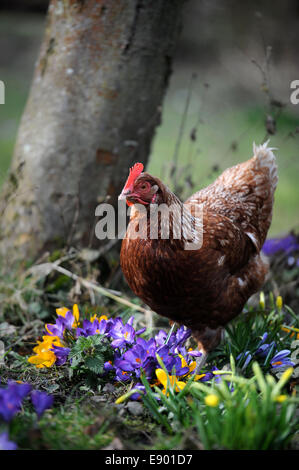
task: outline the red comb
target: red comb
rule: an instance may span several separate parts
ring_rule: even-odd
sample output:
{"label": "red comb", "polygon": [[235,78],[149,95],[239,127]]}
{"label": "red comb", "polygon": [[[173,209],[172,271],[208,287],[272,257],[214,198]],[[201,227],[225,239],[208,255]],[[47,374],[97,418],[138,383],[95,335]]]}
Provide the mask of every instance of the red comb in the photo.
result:
{"label": "red comb", "polygon": [[129,188],[134,182],[137,177],[142,173],[144,166],[142,163],[137,163],[131,168],[130,169],[129,176],[124,187],[124,190]]}

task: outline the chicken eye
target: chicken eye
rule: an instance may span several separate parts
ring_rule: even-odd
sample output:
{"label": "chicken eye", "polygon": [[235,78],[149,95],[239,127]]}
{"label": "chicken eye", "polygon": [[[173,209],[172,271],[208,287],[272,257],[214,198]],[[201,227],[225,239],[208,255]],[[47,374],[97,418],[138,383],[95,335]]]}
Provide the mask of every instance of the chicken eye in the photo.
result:
{"label": "chicken eye", "polygon": [[143,183],[141,186],[141,190],[146,190],[148,187],[148,183]]}

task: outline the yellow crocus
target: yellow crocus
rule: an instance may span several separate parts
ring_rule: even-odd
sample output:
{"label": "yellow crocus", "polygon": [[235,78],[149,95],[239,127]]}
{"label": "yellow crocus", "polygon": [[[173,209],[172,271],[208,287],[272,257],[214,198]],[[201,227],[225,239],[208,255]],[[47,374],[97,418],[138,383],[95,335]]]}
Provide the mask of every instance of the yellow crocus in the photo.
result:
{"label": "yellow crocus", "polygon": [[276,301],[276,306],[279,311],[281,310],[283,305],[283,301],[282,296],[278,295],[280,296],[277,296]]}
{"label": "yellow crocus", "polygon": [[99,323],[103,320],[104,320],[108,321],[108,317],[105,315],[103,315],[98,318],[96,314],[94,314],[90,319],[91,323],[92,323],[96,320],[100,321],[99,322]]}
{"label": "yellow crocus", "polygon": [[187,367],[189,368],[189,372],[188,372],[184,375],[190,374],[196,367],[196,361],[194,361],[189,364],[186,361],[184,357],[180,354],[179,355],[179,356],[181,360],[181,364],[182,368]]}
{"label": "yellow crocus", "polygon": [[[72,312],[74,317],[74,322],[72,325],[73,328],[75,328],[79,326],[79,317],[80,317],[78,305],[74,303]],[[60,307],[62,308],[57,308],[56,311],[57,315],[61,316],[65,318],[67,312],[71,310],[65,307]]]}
{"label": "yellow crocus", "polygon": [[32,356],[28,358],[28,362],[34,365],[38,368],[50,367],[55,363],[56,359],[56,357],[53,351],[44,351],[46,352],[41,352],[38,354],[34,356]]}
{"label": "yellow crocus", "polygon": [[265,297],[264,292],[260,292],[260,296],[259,303],[261,309],[265,309]]}
{"label": "yellow crocus", "polygon": [[199,380],[205,376],[206,375],[204,372],[203,374],[197,375],[195,375],[195,380],[194,378],[195,381]]}
{"label": "yellow crocus", "polygon": [[56,336],[43,335],[43,341],[37,341],[38,344],[32,350],[37,354],[28,358],[28,362],[35,365],[37,368],[50,367],[55,363],[56,359],[54,352],[50,350],[53,346],[53,345],[63,347],[60,338]]}
{"label": "yellow crocus", "polygon": [[167,375],[163,369],[156,369],[155,373],[159,382],[163,385],[164,389],[163,388],[163,393],[166,393],[167,385],[169,379],[169,383],[173,386],[175,386],[175,391],[178,392],[183,389],[186,385],[186,383],[178,380],[176,376],[171,376]]}
{"label": "yellow crocus", "polygon": [[218,405],[219,401],[219,397],[215,394],[210,394],[205,397],[205,404],[208,406],[212,407],[216,407]]}

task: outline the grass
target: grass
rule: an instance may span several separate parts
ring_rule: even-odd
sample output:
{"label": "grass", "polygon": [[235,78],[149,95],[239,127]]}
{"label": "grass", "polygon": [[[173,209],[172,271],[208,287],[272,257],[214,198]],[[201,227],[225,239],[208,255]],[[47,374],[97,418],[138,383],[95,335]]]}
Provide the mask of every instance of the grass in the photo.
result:
{"label": "grass", "polygon": [[[33,387],[55,395],[55,404],[38,422],[31,406],[25,403],[21,412],[13,420],[10,426],[10,437],[22,449],[101,449],[118,444],[124,449],[155,449],[159,450],[184,449],[230,449],[237,450],[252,449],[257,450],[286,449],[299,428],[295,412],[298,405],[294,385],[290,389],[289,378],[291,373],[285,374],[278,380],[272,372],[264,372],[256,362],[252,362],[246,374],[238,368],[236,357],[236,344],[243,348],[242,339],[246,331],[249,342],[256,342],[260,330],[255,328],[260,319],[269,330],[269,323],[261,310],[249,326],[242,315],[233,324],[234,337],[230,332],[225,341],[209,359],[208,367],[215,363],[221,364],[219,353],[221,351],[223,363],[230,363],[230,368],[224,366],[220,384],[213,380],[205,383],[195,382],[191,379],[179,394],[169,382],[165,395],[157,385],[153,389],[143,376],[142,380],[148,393],[142,398],[143,404],[131,402],[134,406],[139,405],[137,416],[131,413],[129,403],[115,404],[116,397],[126,390],[126,385],[115,388],[110,382],[110,389],[104,385],[92,386],[81,377],[69,378],[68,367],[55,367],[48,369],[37,369],[29,365],[25,356],[20,356],[13,350],[8,354],[5,367],[2,371],[2,382],[14,378],[31,383]],[[284,335],[284,347],[292,344]],[[226,348],[228,343],[233,353],[229,355]],[[161,443],[162,432],[165,437]]]}
{"label": "grass", "polygon": [[[299,429],[296,414],[298,403],[298,381],[295,374],[291,377],[281,376],[281,369],[271,369],[269,353],[265,358],[254,354],[267,331],[266,343],[276,342],[278,350],[288,349],[295,354],[296,348],[294,330],[286,331],[282,329],[283,325],[299,329],[298,316],[286,306],[276,305],[275,298],[271,293],[265,295],[265,305],[249,305],[243,313],[227,326],[224,340],[209,356],[205,370],[210,370],[215,365],[219,370],[214,378],[204,383],[190,379],[184,389],[179,392],[169,380],[164,394],[159,383],[150,383],[143,375],[141,379],[148,392],[136,403],[125,398],[132,384],[124,383],[117,384],[110,378],[102,379],[97,375],[102,366],[98,359],[110,352],[97,335],[77,340],[72,350],[74,361],[72,365],[68,364],[41,369],[29,364],[27,360],[38,337],[42,336],[44,322],[53,322],[53,313],[55,306],[70,294],[71,286],[67,283],[63,286],[58,281],[56,294],[54,285],[60,274],[56,273],[37,281],[24,276],[22,281],[18,278],[18,288],[30,306],[30,316],[24,312],[19,316],[15,311],[26,306],[10,303],[7,295],[2,325],[15,327],[1,338],[5,345],[5,361],[0,370],[2,385],[9,379],[30,383],[34,389],[42,390],[55,396],[54,407],[46,411],[39,422],[28,399],[10,425],[10,439],[18,443],[19,449],[104,449],[108,448],[169,450],[180,449],[290,449]],[[125,322],[133,314],[135,318],[135,329],[148,325],[143,337],[150,339],[161,327],[166,329],[167,321],[154,314],[152,322],[147,324],[143,314],[117,306],[95,292],[95,307],[85,300],[80,307],[82,318],[88,318],[90,314],[107,314],[113,317],[121,314]],[[244,354],[248,350],[253,359],[244,367]],[[10,289],[13,282],[13,275],[9,280]],[[47,284],[51,285],[51,291],[47,292]],[[69,267],[70,261],[66,260],[64,265]],[[161,368],[166,367],[159,358]]]}

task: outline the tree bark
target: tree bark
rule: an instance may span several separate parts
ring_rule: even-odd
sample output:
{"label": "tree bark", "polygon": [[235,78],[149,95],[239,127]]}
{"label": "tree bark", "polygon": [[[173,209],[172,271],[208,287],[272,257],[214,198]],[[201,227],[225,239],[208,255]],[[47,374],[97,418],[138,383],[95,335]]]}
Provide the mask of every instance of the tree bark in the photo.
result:
{"label": "tree bark", "polygon": [[94,231],[95,217],[95,207],[104,200],[116,205],[117,197],[127,177],[129,167],[136,161],[147,162],[155,129],[160,120],[161,104],[170,73],[171,63],[179,30],[183,0],[52,0],[49,7],[45,35],[37,63],[27,104],[21,121],[10,172],[0,197],[0,250],[9,261],[24,259],[34,259],[45,249],[54,249],[64,245],[67,241],[76,246],[83,246],[89,243]]}

